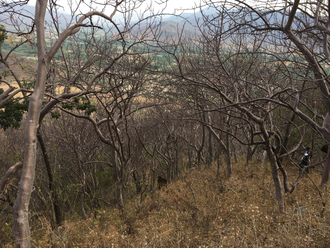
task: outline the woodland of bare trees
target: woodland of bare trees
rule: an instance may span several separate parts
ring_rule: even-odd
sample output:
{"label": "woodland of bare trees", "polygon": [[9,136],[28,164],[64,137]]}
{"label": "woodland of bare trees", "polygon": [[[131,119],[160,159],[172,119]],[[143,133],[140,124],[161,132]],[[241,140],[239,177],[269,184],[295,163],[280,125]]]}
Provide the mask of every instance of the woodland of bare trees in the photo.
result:
{"label": "woodland of bare trees", "polygon": [[[6,223],[11,221],[17,247],[30,247],[30,229],[40,217],[47,219],[54,230],[61,225],[68,215],[76,214],[83,218],[96,213],[106,205],[125,211],[125,202],[137,195],[143,199],[165,184],[177,179],[181,173],[202,166],[217,166],[218,178],[232,176],[232,161],[241,160],[247,172],[252,158],[261,162],[263,154],[267,154],[279,214],[285,212],[284,199],[286,194],[294,194],[295,187],[301,176],[298,172],[301,145],[311,145],[315,158],[308,168],[324,166],[323,175],[314,187],[326,186],[330,169],[330,159],[327,155],[323,162],[320,148],[330,142],[329,53],[330,1],[277,1],[259,0],[250,4],[244,1],[205,1],[194,9],[190,18],[179,14],[175,17],[187,26],[194,26],[195,33],[185,32],[185,26],[177,27],[174,35],[161,28],[168,17],[165,13],[166,2],[153,5],[133,0],[113,0],[101,5],[98,1],[79,1],[63,14],[62,1],[36,0],[34,13],[25,8],[30,1],[0,1],[0,60],[2,71],[0,90],[0,122],[1,128],[0,157],[1,169],[0,194],[2,213],[7,213],[0,218]],[[35,49],[36,59],[34,68],[31,62],[17,58],[16,51],[23,45]],[[296,167],[296,181],[288,181],[288,167]],[[24,70],[24,78],[13,69],[14,63]],[[5,43],[10,44],[9,49],[4,49]]]}

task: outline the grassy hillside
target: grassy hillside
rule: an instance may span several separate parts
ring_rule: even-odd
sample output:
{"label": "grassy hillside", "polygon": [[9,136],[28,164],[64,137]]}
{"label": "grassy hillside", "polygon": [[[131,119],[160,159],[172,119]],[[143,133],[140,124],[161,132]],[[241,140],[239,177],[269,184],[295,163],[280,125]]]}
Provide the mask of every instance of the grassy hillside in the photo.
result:
{"label": "grassy hillside", "polygon": [[[246,173],[243,164],[234,164],[234,173],[231,178],[217,177],[215,168],[196,169],[155,193],[154,197],[147,196],[142,202],[140,197],[131,200],[127,203],[124,215],[117,209],[105,209],[97,211],[85,220],[74,217],[68,220],[57,231],[50,231],[50,224],[40,218],[39,225],[32,231],[32,239],[35,247],[328,247],[330,239],[329,207],[321,214],[323,208],[317,189],[307,176],[303,176],[292,194],[285,197],[286,213],[280,216],[274,196],[273,185],[268,164],[262,165],[258,163],[251,164],[250,172]],[[318,185],[320,181],[320,172],[315,169],[309,173],[310,178]],[[298,173],[297,169],[293,167],[288,171],[291,176],[289,180],[293,183]],[[327,189],[322,189],[323,198],[328,199]]]}
{"label": "grassy hillside", "polygon": [[[7,61],[7,63],[11,70],[15,73],[19,80],[25,80],[30,81],[36,77],[37,63],[35,60],[22,56],[16,55],[15,53],[15,56],[10,56]],[[10,83],[15,87],[17,87],[16,81],[14,77],[12,75],[9,70],[4,64],[0,63],[0,75],[2,78]],[[0,87],[1,87],[5,86],[4,88],[6,88],[7,87],[3,84],[1,84]]]}

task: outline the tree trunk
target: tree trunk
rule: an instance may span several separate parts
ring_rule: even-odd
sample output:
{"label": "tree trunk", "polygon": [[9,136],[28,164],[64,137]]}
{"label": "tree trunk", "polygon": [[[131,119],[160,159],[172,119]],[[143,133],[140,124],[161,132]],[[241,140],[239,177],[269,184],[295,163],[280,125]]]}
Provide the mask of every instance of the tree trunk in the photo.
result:
{"label": "tree trunk", "polygon": [[230,154],[230,147],[229,140],[229,136],[227,133],[225,136],[226,147],[225,152],[225,156],[226,160],[227,168],[228,177],[230,177],[232,173],[232,166]]}
{"label": "tree trunk", "polygon": [[330,155],[329,153],[330,149],[328,149],[327,155],[327,159],[326,159],[324,168],[322,177],[321,186],[323,186],[327,183],[329,179],[330,165]]}
{"label": "tree trunk", "polygon": [[220,164],[221,148],[221,142],[218,141],[219,144],[220,142],[220,145],[218,147],[216,156],[217,166],[217,178],[220,177]]}
{"label": "tree trunk", "polygon": [[197,152],[197,166],[200,167],[202,160],[202,152],[204,148],[205,140],[205,129],[206,129],[204,125],[202,128],[202,143]]}
{"label": "tree trunk", "polygon": [[115,187],[114,197],[117,204],[119,208],[123,211],[124,204],[123,200],[122,189],[122,181],[121,170],[119,167],[117,157],[117,153],[115,149],[112,145],[109,145],[110,151],[110,155],[111,163],[113,170],[113,179]]}
{"label": "tree trunk", "polygon": [[250,150],[250,145],[248,145],[247,148],[246,162],[245,167],[247,174],[248,172],[248,168],[249,162],[250,152],[251,148]]}
{"label": "tree trunk", "polygon": [[121,211],[123,212],[124,210],[125,195],[123,181],[123,168],[118,168],[117,166],[117,175],[116,192],[116,200]]}
{"label": "tree trunk", "polygon": [[187,150],[188,157],[187,170],[190,170],[192,167],[192,152],[189,146],[188,148],[188,152]]}
{"label": "tree trunk", "polygon": [[281,182],[279,177],[278,168],[275,155],[269,145],[267,145],[266,148],[267,153],[271,167],[272,172],[272,176],[275,188],[276,200],[278,203],[279,207],[279,211],[280,213],[284,213],[284,205],[282,189]]}
{"label": "tree trunk", "polygon": [[176,147],[175,154],[175,173],[174,178],[176,178],[179,173],[179,142],[176,142],[176,146],[174,147]]}
{"label": "tree trunk", "polygon": [[202,148],[200,148],[197,152],[197,167],[200,167],[201,162],[201,158],[202,154],[201,156]]}
{"label": "tree trunk", "polygon": [[212,139],[212,133],[209,129],[208,135],[209,133],[208,141],[209,145],[208,146],[208,154],[207,165],[210,166],[211,166],[211,165],[213,161],[213,154]]}
{"label": "tree trunk", "polygon": [[171,169],[172,165],[172,161],[169,161],[167,164],[167,182],[170,183],[171,181],[171,177],[172,167]]}
{"label": "tree trunk", "polygon": [[141,178],[139,174],[135,169],[132,174],[133,176],[134,182],[136,189],[136,194],[137,194],[141,193],[142,189],[141,182]]}
{"label": "tree trunk", "polygon": [[13,210],[13,228],[15,233],[16,247],[30,247],[30,232],[28,212],[31,194],[35,176],[36,155],[37,139],[37,132],[40,114],[45,87],[46,73],[46,67],[48,62],[45,58],[46,56],[45,49],[44,20],[47,2],[47,0],[39,0],[36,4],[35,18],[37,33],[38,59],[38,65],[36,82],[34,91],[30,98],[28,111],[24,133],[24,159],[22,171],[17,198]]}
{"label": "tree trunk", "polygon": [[[289,140],[290,131],[291,127],[296,115],[294,113],[290,119],[290,120],[286,125],[285,130],[284,139],[281,146],[280,151],[280,156],[286,153],[287,151],[287,147]],[[281,157],[280,162],[282,162],[283,158],[282,159]]]}
{"label": "tree trunk", "polygon": [[152,182],[150,186],[150,188],[152,199],[153,197],[153,195],[155,191],[156,183],[156,168],[155,170],[154,165],[151,166],[153,166],[152,169],[153,167],[152,172]]}
{"label": "tree trunk", "polygon": [[53,213],[51,214],[52,220],[52,225],[53,231],[56,227],[55,223],[60,226],[63,220],[62,214],[59,203],[55,185],[55,182],[49,159],[45,145],[42,137],[39,130],[38,131],[37,136],[42,152],[47,171],[49,183],[49,188],[51,195],[51,203],[53,206]]}
{"label": "tree trunk", "polygon": [[85,203],[84,191],[83,187],[85,186],[83,186],[80,193],[80,201],[81,207],[80,205],[83,219],[87,219],[87,215],[84,207]]}

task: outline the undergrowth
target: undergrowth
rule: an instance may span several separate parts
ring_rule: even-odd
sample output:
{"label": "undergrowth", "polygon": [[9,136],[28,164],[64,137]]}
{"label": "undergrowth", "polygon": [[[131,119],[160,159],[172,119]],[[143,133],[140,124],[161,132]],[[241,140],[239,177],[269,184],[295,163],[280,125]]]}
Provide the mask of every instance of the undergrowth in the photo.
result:
{"label": "undergrowth", "polygon": [[[105,209],[95,212],[87,219],[73,218],[69,219],[60,227],[53,231],[46,220],[39,220],[41,224],[32,231],[32,242],[34,247],[203,247],[327,247],[330,243],[330,228],[328,204],[322,214],[323,206],[318,190],[307,176],[303,176],[300,180],[292,194],[285,195],[285,214],[280,214],[276,203],[273,184],[268,164],[263,165],[251,163],[248,174],[240,164],[234,165],[233,175],[229,178],[216,174],[216,168],[196,169],[179,177],[176,181],[157,191],[152,199],[149,195],[141,202],[139,196],[127,203],[123,214],[118,209]],[[320,171],[314,170],[309,173],[309,177],[318,185],[320,181]],[[297,168],[290,168],[289,173],[289,182],[293,183],[298,175]],[[327,188],[322,188],[321,192],[324,200],[328,199]],[[4,247],[12,247],[12,243]]]}

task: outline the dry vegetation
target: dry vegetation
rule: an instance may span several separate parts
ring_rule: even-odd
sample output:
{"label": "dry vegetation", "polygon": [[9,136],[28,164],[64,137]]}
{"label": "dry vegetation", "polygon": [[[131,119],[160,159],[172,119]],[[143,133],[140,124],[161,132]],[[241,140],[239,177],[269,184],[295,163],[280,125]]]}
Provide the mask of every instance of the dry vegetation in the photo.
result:
{"label": "dry vegetation", "polygon": [[[129,201],[123,215],[118,209],[105,209],[97,211],[84,221],[78,217],[73,217],[55,231],[51,231],[50,226],[45,219],[39,219],[39,225],[33,228],[32,237],[34,247],[327,247],[330,242],[330,235],[329,208],[327,204],[322,217],[322,203],[317,189],[307,176],[302,177],[293,194],[285,196],[286,214],[279,215],[277,204],[274,198],[273,185],[270,173],[268,169],[269,165],[251,164],[249,174],[241,164],[234,165],[236,169],[230,179],[221,179],[216,177],[216,168],[197,169],[183,176],[178,180],[156,192],[153,199],[148,196],[143,201],[138,197]],[[321,174],[315,169],[309,173],[310,178],[319,184]],[[293,182],[298,173],[297,169],[293,167],[287,171],[293,176],[289,179]],[[323,198],[328,199],[327,189],[322,189]],[[12,247],[9,243],[6,247]]]}

